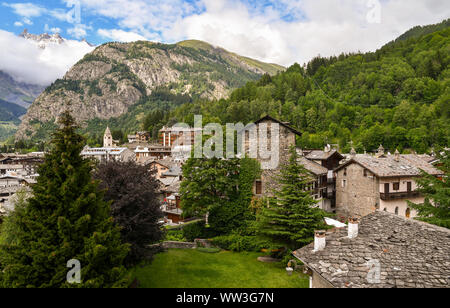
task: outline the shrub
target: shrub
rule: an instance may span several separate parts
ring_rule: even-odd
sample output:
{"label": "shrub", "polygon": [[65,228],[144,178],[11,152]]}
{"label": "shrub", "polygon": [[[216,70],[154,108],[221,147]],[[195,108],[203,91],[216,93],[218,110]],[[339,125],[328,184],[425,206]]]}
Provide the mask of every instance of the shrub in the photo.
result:
{"label": "shrub", "polygon": [[206,233],[206,228],[205,223],[204,221],[201,221],[189,224],[188,224],[182,228],[184,237],[188,240],[186,241],[192,242],[196,239],[198,238],[202,238]]}
{"label": "shrub", "polygon": [[170,230],[168,231],[167,232],[164,241],[185,242],[188,240],[184,237],[184,235],[183,230]]}
{"label": "shrub", "polygon": [[271,248],[271,243],[267,241],[258,238],[254,236],[243,236],[236,234],[230,234],[232,235],[221,236],[214,238],[212,243],[217,246],[225,250],[228,250],[238,252],[246,251],[251,252],[258,252],[266,248]]}

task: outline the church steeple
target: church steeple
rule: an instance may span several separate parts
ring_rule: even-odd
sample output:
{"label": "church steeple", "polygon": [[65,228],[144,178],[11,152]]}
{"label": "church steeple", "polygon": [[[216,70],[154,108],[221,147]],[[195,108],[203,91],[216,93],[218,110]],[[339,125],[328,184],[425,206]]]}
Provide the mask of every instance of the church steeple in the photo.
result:
{"label": "church steeple", "polygon": [[105,132],[104,137],[103,147],[106,148],[112,148],[113,146],[113,140],[111,132],[109,128],[110,127],[107,127]]}

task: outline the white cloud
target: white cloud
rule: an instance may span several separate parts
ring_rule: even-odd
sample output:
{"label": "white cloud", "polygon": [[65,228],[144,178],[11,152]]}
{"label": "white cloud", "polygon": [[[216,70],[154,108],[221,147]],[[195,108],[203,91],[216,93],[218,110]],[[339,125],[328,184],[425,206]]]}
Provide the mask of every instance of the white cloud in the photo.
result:
{"label": "white cloud", "polygon": [[[420,0],[403,1],[399,0],[388,0],[381,2],[381,23],[368,23],[367,15],[375,7],[367,5],[375,1],[364,0],[282,0],[285,5],[283,9],[268,9],[252,10],[235,1],[220,0],[215,2],[203,0],[206,10],[202,13],[179,19],[174,27],[163,33],[163,37],[170,40],[177,40],[185,38],[193,38],[207,41],[238,53],[266,61],[289,65],[295,62],[303,63],[318,55],[329,56],[344,52],[373,51],[397,37],[412,27],[421,24],[429,24],[439,22],[450,16],[450,7],[445,0],[424,1]],[[279,17],[288,13],[297,19],[286,21]]]}
{"label": "white cloud", "polygon": [[34,17],[38,17],[45,13],[47,10],[44,8],[40,6],[36,5],[32,3],[15,3],[11,4],[7,3],[3,2],[5,3],[2,3],[3,6],[12,8],[15,14],[25,17],[30,18]]}
{"label": "white cloud", "polygon": [[14,24],[14,26],[19,27],[23,27],[23,23],[19,21],[16,21]]}
{"label": "white cloud", "polygon": [[19,37],[7,31],[0,30],[0,60],[0,70],[7,72],[17,80],[29,83],[44,85],[48,85],[57,79],[63,77],[66,72],[87,53],[95,49],[84,42],[67,40],[62,44],[50,44],[44,49],[40,49],[35,42]]}
{"label": "white cloud", "polygon": [[78,39],[85,38],[87,35],[87,30],[91,30],[92,28],[92,27],[84,25],[85,24],[77,24],[79,25],[74,25],[74,27],[67,29],[67,33],[73,37]]}
{"label": "white cloud", "polygon": [[[107,30],[99,32],[103,37],[123,41],[135,38],[129,32],[148,39],[171,43],[185,39],[199,39],[241,54],[265,61],[289,65],[295,62],[303,63],[317,55],[328,56],[345,52],[372,51],[397,37],[412,27],[418,25],[437,23],[450,16],[450,7],[447,0],[338,0],[270,0],[266,1],[246,0],[199,0],[188,3],[182,0],[99,0],[95,1],[81,0],[83,9],[91,14],[116,20],[122,32]],[[381,23],[369,23],[367,16],[376,5],[381,7]]]}
{"label": "white cloud", "polygon": [[57,27],[49,27],[49,25],[47,24],[45,24],[44,29],[45,32],[48,32],[56,34],[57,33],[61,33],[61,29]]}
{"label": "white cloud", "polygon": [[137,34],[133,32],[129,32],[118,29],[113,29],[109,30],[105,29],[99,29],[97,32],[101,37],[121,42],[130,42],[142,40],[147,40],[144,36]]}
{"label": "white cloud", "polygon": [[33,25],[33,24],[32,20],[26,17],[25,16],[22,20],[24,24],[29,25]]}

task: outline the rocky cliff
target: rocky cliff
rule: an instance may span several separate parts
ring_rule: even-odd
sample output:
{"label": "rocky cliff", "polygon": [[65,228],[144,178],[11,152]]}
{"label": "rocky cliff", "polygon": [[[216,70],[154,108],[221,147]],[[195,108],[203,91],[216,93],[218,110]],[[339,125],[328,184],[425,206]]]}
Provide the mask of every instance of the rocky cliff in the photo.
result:
{"label": "rocky cliff", "polygon": [[285,68],[277,65],[264,63],[240,56],[198,41],[187,41],[171,45],[142,41],[131,43],[108,43],[97,48],[76,64],[61,80],[57,80],[38,97],[29,109],[16,135],[16,139],[30,139],[45,123],[53,123],[64,110],[70,109],[79,123],[94,119],[106,119],[115,118],[125,114],[130,107],[147,98],[155,89],[164,87],[176,94],[187,94],[194,98],[217,99],[226,97],[232,89],[240,87],[249,81],[258,79],[264,73],[274,74]]}

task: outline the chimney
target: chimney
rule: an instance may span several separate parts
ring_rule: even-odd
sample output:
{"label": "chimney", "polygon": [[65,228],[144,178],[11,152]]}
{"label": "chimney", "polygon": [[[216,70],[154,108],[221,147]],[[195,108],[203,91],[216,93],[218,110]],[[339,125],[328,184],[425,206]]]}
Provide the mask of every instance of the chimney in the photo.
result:
{"label": "chimney", "polygon": [[380,147],[379,147],[375,156],[377,158],[383,157],[385,154],[385,150],[383,146],[381,144]]}
{"label": "chimney", "polygon": [[358,237],[359,227],[359,222],[358,218],[354,217],[350,218],[349,217],[348,228],[348,237],[351,239],[357,238]]}
{"label": "chimney", "polygon": [[322,230],[318,231],[315,231],[314,248],[314,252],[322,251],[326,246],[326,231]]}
{"label": "chimney", "polygon": [[356,150],[353,148],[352,147],[350,154],[352,158],[355,158],[357,153],[356,154]]}
{"label": "chimney", "polygon": [[397,150],[399,149],[397,149],[394,155],[394,160],[397,162],[401,161],[400,160],[400,152]]}

